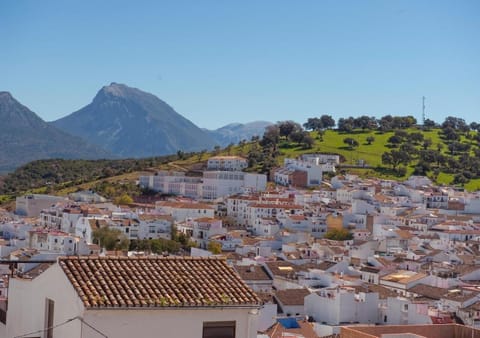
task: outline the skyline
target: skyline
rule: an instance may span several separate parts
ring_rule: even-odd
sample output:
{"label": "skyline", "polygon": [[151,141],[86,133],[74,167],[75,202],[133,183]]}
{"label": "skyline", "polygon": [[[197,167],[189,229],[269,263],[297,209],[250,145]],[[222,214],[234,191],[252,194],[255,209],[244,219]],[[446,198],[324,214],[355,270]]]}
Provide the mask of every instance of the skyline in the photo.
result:
{"label": "skyline", "polygon": [[213,1],[161,3],[143,1],[139,4],[120,1],[70,3],[25,1],[0,3],[0,30],[6,32],[0,54],[0,90],[9,91],[18,100],[48,122],[63,117],[89,104],[100,88],[113,82],[122,83],[152,93],[169,104],[179,113],[203,128],[214,129],[233,122],[245,123],[257,120],[276,121],[289,120],[304,123],[308,118],[328,114],[335,118],[353,116],[414,115],[420,122],[422,114],[422,96],[426,96],[426,117],[441,122],[448,115],[464,118],[468,122],[477,121],[480,110],[480,47],[478,43],[480,4],[476,1],[410,1],[394,2],[372,1],[355,2],[351,1],[305,1],[295,5],[284,1],[247,2],[227,4]]}

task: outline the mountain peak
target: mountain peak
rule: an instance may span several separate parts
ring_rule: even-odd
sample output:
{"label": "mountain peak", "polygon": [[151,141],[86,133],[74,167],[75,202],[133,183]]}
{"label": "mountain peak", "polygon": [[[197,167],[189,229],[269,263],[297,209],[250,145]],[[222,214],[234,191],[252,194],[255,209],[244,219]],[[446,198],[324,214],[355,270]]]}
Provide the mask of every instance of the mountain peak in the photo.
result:
{"label": "mountain peak", "polygon": [[13,98],[13,97],[10,92],[6,91],[0,91],[0,100],[12,100]]}
{"label": "mountain peak", "polygon": [[126,96],[126,95],[128,91],[133,89],[124,84],[121,84],[113,82],[110,85],[102,87],[102,88],[97,95],[102,94],[108,96],[115,96],[122,97]]}
{"label": "mountain peak", "polygon": [[112,82],[99,90],[92,103],[52,124],[74,135],[87,138],[91,142],[100,145],[118,156],[129,157],[143,157],[173,154],[178,150],[191,151],[212,148],[215,144],[214,140],[206,133],[178,113],[169,105],[154,95],[124,84]]}

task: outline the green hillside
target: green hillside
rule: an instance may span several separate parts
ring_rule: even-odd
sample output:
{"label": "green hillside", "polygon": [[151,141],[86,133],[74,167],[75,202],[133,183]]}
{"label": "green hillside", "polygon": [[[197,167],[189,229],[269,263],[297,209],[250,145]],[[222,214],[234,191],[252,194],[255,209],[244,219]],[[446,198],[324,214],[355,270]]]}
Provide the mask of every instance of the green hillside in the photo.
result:
{"label": "green hillside", "polygon": [[[418,127],[411,127],[400,130],[393,131],[363,130],[358,128],[346,133],[331,129],[307,132],[303,130],[298,131],[299,135],[283,135],[277,131],[240,142],[222,149],[218,146],[211,152],[186,153],[179,151],[174,155],[153,158],[116,160],[45,160],[35,161],[19,168],[6,176],[0,178],[0,203],[11,201],[14,197],[28,192],[62,194],[83,189],[92,189],[113,199],[126,195],[137,196],[144,193],[134,183],[143,172],[154,172],[160,169],[190,171],[194,174],[200,174],[208,157],[216,155],[238,155],[247,158],[250,166],[248,171],[269,173],[271,169],[281,165],[286,157],[294,158],[307,153],[331,153],[341,155],[342,160],[339,171],[354,173],[364,177],[376,177],[399,180],[403,180],[412,174],[421,174],[429,176],[436,184],[454,184],[462,186],[471,191],[480,189],[480,138],[477,131],[452,132],[438,127],[427,130],[423,130]],[[408,154],[408,161],[393,164],[384,160],[384,153],[403,152]],[[358,147],[345,143],[345,139],[355,140]],[[399,138],[396,143],[392,143],[392,136]],[[365,164],[358,165],[359,161]]]}

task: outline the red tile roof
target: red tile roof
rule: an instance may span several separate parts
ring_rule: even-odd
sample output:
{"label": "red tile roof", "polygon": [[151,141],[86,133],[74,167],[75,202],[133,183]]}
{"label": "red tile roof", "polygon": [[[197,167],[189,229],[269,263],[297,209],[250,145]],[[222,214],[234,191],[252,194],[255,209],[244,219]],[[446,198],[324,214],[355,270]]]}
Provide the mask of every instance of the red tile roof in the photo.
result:
{"label": "red tile roof", "polygon": [[235,271],[227,265],[225,259],[213,258],[187,257],[141,257],[137,258],[119,257],[89,257],[65,257],[59,259],[59,264],[87,308],[137,307],[176,307],[255,306],[259,304],[260,300],[252,290],[243,282]]}

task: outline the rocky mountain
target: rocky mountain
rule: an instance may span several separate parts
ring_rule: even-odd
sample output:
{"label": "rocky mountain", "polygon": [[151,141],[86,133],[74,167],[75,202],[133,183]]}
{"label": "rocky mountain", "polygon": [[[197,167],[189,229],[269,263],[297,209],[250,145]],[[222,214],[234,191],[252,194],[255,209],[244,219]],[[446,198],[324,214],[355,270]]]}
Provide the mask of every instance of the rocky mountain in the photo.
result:
{"label": "rocky mountain", "polygon": [[215,130],[207,130],[211,136],[218,144],[222,146],[226,146],[232,143],[236,144],[242,140],[250,140],[254,136],[258,136],[262,137],[264,133],[266,127],[273,124],[271,122],[261,121],[254,121],[246,124],[236,123],[229,124]]}
{"label": "rocky mountain", "polygon": [[214,148],[215,142],[210,135],[179,114],[169,105],[155,96],[135,88],[129,87],[123,84],[112,83],[100,90],[90,104],[71,114],[52,123],[57,127],[67,132],[84,138],[95,144],[101,146],[119,157],[133,157],[137,158],[177,153],[178,150],[187,151],[196,151]]}
{"label": "rocky mountain", "polygon": [[94,159],[112,157],[110,153],[96,146],[87,143],[83,140],[68,134],[58,129],[44,121],[33,112],[23,105],[18,102],[9,92],[0,92],[0,172],[7,172],[21,165],[34,160],[55,158],[74,159]]}

